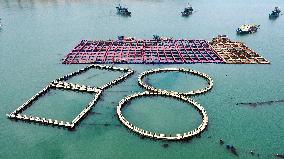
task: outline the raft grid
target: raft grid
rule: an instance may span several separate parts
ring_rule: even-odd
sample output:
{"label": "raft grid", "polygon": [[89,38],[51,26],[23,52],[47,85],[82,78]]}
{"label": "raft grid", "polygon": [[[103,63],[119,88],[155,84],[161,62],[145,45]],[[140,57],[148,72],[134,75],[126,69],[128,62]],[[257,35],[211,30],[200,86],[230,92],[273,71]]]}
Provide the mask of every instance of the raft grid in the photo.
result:
{"label": "raft grid", "polygon": [[214,37],[211,43],[210,41],[210,43],[213,48],[224,60],[227,64],[270,64],[270,62],[266,59],[245,45],[244,43],[240,42],[235,42],[230,40],[227,36],[223,35],[220,35],[215,38]]}
{"label": "raft grid", "polygon": [[[134,73],[134,71],[130,69],[126,68],[122,68],[104,65],[91,65],[84,68],[64,76],[57,79],[48,84],[44,89],[39,92],[11,113],[6,116],[11,119],[26,121],[29,122],[39,123],[45,125],[49,125],[68,128],[68,129],[72,129],[76,127],[83,118],[87,116],[87,115],[96,103],[100,98],[100,96],[104,90],[124,80],[125,80]],[[51,90],[52,89],[59,89],[66,90],[83,92],[92,93],[96,93],[96,94],[92,100],[74,119],[70,122],[61,121],[53,119],[49,119],[38,117],[28,116],[24,114],[22,114],[22,112],[32,105],[33,101],[34,102]],[[110,82],[100,87],[94,87],[76,84],[64,82],[71,78],[85,72],[92,68],[104,69],[111,70],[115,70],[124,72],[125,74]]]}
{"label": "raft grid", "polygon": [[196,63],[224,63],[223,59],[220,57],[208,43],[206,40],[190,40],[182,39],[174,40],[170,39],[164,40],[142,40],[137,39],[133,40],[122,40],[92,41],[82,40],[63,60],[62,64],[84,64],[95,63],[99,64],[104,63],[116,63],[139,64],[144,63],[161,64]]}

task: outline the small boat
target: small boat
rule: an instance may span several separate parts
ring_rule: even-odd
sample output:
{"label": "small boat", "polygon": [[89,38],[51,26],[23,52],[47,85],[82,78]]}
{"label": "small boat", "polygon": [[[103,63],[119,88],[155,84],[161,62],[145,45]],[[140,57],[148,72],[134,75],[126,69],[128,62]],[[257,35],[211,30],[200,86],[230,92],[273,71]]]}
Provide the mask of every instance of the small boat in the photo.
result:
{"label": "small boat", "polygon": [[124,36],[118,36],[118,40],[124,40]]}
{"label": "small boat", "polygon": [[279,17],[281,11],[278,7],[274,7],[276,8],[269,14],[269,18],[271,18],[271,19]]}
{"label": "small boat", "polygon": [[131,41],[135,40],[135,37],[124,37],[124,40],[127,41]]}
{"label": "small boat", "polygon": [[161,38],[159,35],[153,35],[153,39],[158,41],[162,39]]}
{"label": "small boat", "polygon": [[153,35],[153,39],[157,41],[164,40],[172,40],[174,38],[170,37],[162,37],[158,35]]}
{"label": "small boat", "polygon": [[125,7],[123,7],[119,4],[117,8],[116,6],[117,12],[117,13],[122,15],[129,16],[131,15],[131,12],[127,10],[129,9]]}
{"label": "small boat", "polygon": [[182,16],[189,16],[191,13],[192,15],[193,9],[192,7],[189,3],[188,6],[184,8],[184,10],[185,11],[181,12]]}
{"label": "small boat", "polygon": [[252,24],[245,24],[241,26],[236,30],[237,34],[248,34],[257,32],[258,28],[259,30],[260,25]]}
{"label": "small boat", "polygon": [[135,40],[135,37],[128,37],[121,35],[122,36],[118,36],[118,40],[123,41],[131,41]]}

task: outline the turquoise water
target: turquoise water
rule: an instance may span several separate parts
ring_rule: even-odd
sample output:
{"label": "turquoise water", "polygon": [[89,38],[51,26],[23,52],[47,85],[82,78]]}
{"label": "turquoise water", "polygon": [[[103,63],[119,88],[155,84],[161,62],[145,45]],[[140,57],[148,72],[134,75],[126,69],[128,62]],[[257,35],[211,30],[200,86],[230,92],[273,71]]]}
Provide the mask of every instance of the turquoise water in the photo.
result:
{"label": "turquoise water", "polygon": [[[277,20],[268,20],[268,13],[276,6],[284,9],[284,2],[280,0],[271,1],[267,0],[258,1],[254,0],[243,1],[235,0],[190,1],[196,11],[193,15],[187,18],[180,17],[179,13],[187,2],[182,0],[178,1],[163,0],[155,1],[150,0],[140,1],[103,1],[89,0],[85,1],[27,0],[0,0],[0,16],[2,20],[3,28],[0,32],[0,71],[1,75],[0,86],[0,140],[1,144],[0,158],[170,158],[237,158],[217,143],[222,137],[226,144],[233,144],[238,150],[239,158],[258,158],[249,154],[249,150],[254,150],[263,158],[271,158],[274,153],[283,153],[284,143],[284,121],[283,117],[284,109],[284,103],[275,103],[271,105],[261,105],[254,108],[244,105],[236,105],[236,103],[266,101],[283,99],[284,89],[284,17],[280,16]],[[266,58],[271,61],[272,65],[224,65],[218,64],[170,65],[117,65],[135,69],[135,74],[128,80],[105,91],[102,96],[102,100],[98,102],[90,115],[80,124],[76,130],[71,132],[61,129],[20,122],[11,121],[6,118],[5,114],[12,111],[40,90],[51,81],[61,76],[79,69],[86,65],[75,65],[67,66],[60,64],[60,60],[82,39],[110,39],[122,34],[144,38],[151,38],[152,34],[156,34],[178,38],[191,38],[211,40],[213,36],[220,34],[227,34],[231,39],[242,41]],[[201,96],[192,97],[204,106],[209,116],[209,128],[199,137],[187,142],[172,142],[141,139],[122,126],[115,115],[115,107],[122,98],[134,92],[145,91],[137,85],[137,78],[139,73],[152,68],[171,67],[187,67],[209,74],[214,80],[213,90]],[[182,131],[187,124],[189,129],[199,123],[199,116],[194,110],[179,101],[175,102],[158,97],[157,99],[148,98],[134,101],[125,110],[126,116],[134,122],[146,128],[153,129],[157,127],[162,131]],[[53,114],[61,118],[68,119],[82,107],[71,99],[74,98],[84,105],[90,97],[73,96],[67,93],[65,105],[61,105],[60,112]],[[58,97],[47,96],[45,104],[33,105],[39,108],[27,110],[48,115],[57,111],[51,106],[57,104]],[[235,35],[235,29],[244,23],[257,23],[261,25],[261,29],[257,33],[245,36],[239,36]],[[203,82],[194,77],[190,77],[193,88],[188,85],[189,80],[184,80],[185,76],[178,76],[174,79],[179,81],[179,85],[170,87],[177,90],[203,87]],[[114,8],[119,3],[126,4],[134,14],[129,18],[117,16]],[[152,76],[150,80],[157,87],[166,88],[165,83],[173,83],[172,79],[162,75]],[[115,75],[99,72],[98,76],[104,80],[112,79]],[[162,110],[163,103],[167,104],[168,110]],[[94,84],[102,82],[94,77]],[[78,78],[78,83],[86,81],[82,78]],[[165,143],[169,144],[168,148],[162,147]],[[182,111],[189,112],[178,116]],[[154,126],[152,120],[158,121]],[[136,114],[137,111],[144,114]],[[180,123],[176,125],[173,121]]]}
{"label": "turquoise water", "polygon": [[[67,80],[66,82],[75,83],[82,85],[93,86],[99,87],[104,85],[104,84],[108,83],[122,75],[123,75],[123,72],[115,71],[110,72],[109,70],[89,69],[91,70],[89,70],[81,74],[79,75],[81,76],[75,76]],[[107,75],[107,79],[106,77]]]}
{"label": "turquoise water", "polygon": [[88,104],[92,99],[93,95],[93,94],[77,92],[73,91],[65,91],[56,89],[52,89],[49,93],[44,96],[44,98],[41,98],[34,103],[33,104],[30,108],[26,110],[23,114],[34,116],[56,119],[60,121],[62,120],[64,121],[71,122]]}
{"label": "turquoise water", "polygon": [[[144,82],[156,88],[159,88],[163,90],[172,90],[185,93],[190,91],[195,90],[201,89],[206,87],[209,85],[206,78],[201,78],[203,77],[192,75],[194,74],[186,74],[182,72],[164,72],[157,74],[153,74],[149,75],[144,78]],[[180,83],[185,83],[181,85]]]}

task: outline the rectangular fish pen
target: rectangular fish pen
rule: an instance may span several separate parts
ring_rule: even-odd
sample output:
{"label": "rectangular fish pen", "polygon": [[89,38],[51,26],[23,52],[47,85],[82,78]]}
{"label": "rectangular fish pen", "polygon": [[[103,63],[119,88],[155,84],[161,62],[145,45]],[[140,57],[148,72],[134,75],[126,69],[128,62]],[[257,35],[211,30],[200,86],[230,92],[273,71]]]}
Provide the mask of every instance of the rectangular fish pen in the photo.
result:
{"label": "rectangular fish pen", "polygon": [[181,39],[175,40],[171,39],[163,40],[142,40],[136,39],[134,40],[102,40],[92,41],[82,40],[63,60],[62,64],[108,64],[120,63],[131,64],[166,64],[199,63],[224,63],[223,58],[216,53],[214,49],[210,46],[206,40],[193,40]]}
{"label": "rectangular fish pen", "polygon": [[251,49],[242,42],[239,42],[231,41],[227,36],[223,35],[224,36],[220,35],[218,37],[214,38],[213,39],[210,43],[213,48],[224,60],[227,64],[270,64],[270,62],[259,54]]}

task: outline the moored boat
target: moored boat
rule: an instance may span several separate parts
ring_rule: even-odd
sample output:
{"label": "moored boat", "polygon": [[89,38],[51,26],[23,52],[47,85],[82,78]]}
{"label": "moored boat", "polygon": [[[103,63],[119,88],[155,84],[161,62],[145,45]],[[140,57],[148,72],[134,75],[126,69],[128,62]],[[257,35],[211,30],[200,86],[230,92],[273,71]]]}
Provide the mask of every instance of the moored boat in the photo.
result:
{"label": "moored boat", "polygon": [[131,15],[131,12],[127,10],[129,9],[125,7],[123,7],[119,4],[116,8],[117,9],[117,13],[122,15],[129,16]]}
{"label": "moored boat", "polygon": [[188,15],[192,14],[193,10],[192,6],[189,4],[188,3],[187,7],[185,7],[183,12],[181,12],[182,16],[190,16]]}
{"label": "moored boat", "polygon": [[275,18],[279,17],[281,10],[280,11],[279,7],[275,7],[273,11],[269,14],[269,18]]}
{"label": "moored boat", "polygon": [[260,25],[252,24],[245,24],[241,26],[236,30],[237,34],[248,34],[257,32],[258,28],[259,30]]}

